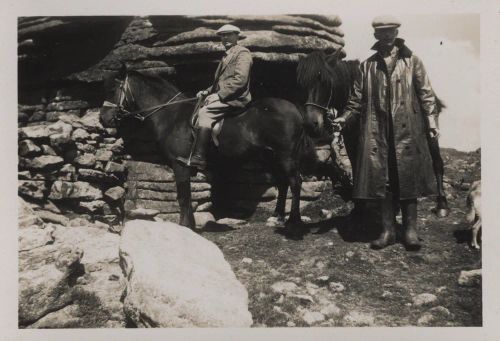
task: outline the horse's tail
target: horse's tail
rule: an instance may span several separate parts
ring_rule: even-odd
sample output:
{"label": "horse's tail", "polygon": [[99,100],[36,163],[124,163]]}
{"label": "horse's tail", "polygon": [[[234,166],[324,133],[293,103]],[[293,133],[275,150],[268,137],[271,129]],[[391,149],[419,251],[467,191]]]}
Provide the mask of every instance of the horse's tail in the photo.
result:
{"label": "horse's tail", "polygon": [[299,138],[296,144],[296,155],[298,155],[299,165],[299,169],[302,175],[310,175],[314,174],[318,166],[319,162],[318,157],[316,153],[315,144],[311,137],[306,133],[304,128],[302,128],[300,133]]}

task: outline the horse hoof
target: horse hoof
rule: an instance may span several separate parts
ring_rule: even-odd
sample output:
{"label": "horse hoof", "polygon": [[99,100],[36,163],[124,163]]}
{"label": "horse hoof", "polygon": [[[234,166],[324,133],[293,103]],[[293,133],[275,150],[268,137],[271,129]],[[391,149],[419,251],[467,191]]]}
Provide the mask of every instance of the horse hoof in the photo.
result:
{"label": "horse hoof", "polygon": [[449,209],[436,209],[435,214],[437,217],[442,218],[447,217],[449,215],[450,211]]}

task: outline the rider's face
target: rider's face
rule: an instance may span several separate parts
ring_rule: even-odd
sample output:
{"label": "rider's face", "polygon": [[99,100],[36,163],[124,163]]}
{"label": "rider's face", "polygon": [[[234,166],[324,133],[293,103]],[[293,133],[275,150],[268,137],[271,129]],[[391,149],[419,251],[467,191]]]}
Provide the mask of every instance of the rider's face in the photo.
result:
{"label": "rider's face", "polygon": [[390,27],[392,28],[384,28],[376,29],[374,33],[374,36],[382,45],[387,46],[391,46],[393,45],[398,34],[398,30],[395,28]]}
{"label": "rider's face", "polygon": [[238,38],[239,37],[238,33],[234,32],[228,32],[224,33],[220,33],[219,35],[221,39],[222,44],[225,48],[227,50],[231,48],[233,46],[237,44]]}

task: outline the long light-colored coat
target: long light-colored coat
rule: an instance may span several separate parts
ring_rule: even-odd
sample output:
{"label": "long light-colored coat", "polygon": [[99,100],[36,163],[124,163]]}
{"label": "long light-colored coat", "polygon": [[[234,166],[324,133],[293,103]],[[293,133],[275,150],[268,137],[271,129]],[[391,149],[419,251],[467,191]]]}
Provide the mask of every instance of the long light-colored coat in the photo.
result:
{"label": "long light-colored coat", "polygon": [[[353,197],[359,199],[376,199],[385,197],[387,180],[389,175],[388,160],[389,115],[392,115],[400,199],[409,199],[436,194],[436,182],[426,136],[428,132],[428,123],[427,116],[435,114],[436,100],[423,64],[404,44],[404,40],[398,38],[395,45],[399,48],[397,61],[393,73],[388,75],[387,67],[379,52],[373,55],[361,64],[361,74],[355,83],[354,89],[343,115],[348,124],[358,124],[360,132],[356,165],[353,171],[354,177]],[[373,49],[377,50],[379,45],[375,44]]]}
{"label": "long light-colored coat", "polygon": [[250,86],[250,72],[253,61],[249,50],[243,46],[235,45],[228,50],[226,55],[220,62],[216,71],[213,86],[208,89],[211,93],[217,93],[222,102],[234,107],[245,107],[251,101]]}

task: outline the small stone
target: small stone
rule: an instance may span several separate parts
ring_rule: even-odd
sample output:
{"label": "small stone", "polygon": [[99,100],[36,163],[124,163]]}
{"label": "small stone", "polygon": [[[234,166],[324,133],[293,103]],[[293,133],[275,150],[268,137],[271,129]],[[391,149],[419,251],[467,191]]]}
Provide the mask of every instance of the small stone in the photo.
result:
{"label": "small stone", "polygon": [[466,270],[461,271],[458,280],[458,284],[461,286],[474,287],[474,286],[478,287],[481,285],[482,277],[482,269],[475,269],[477,270],[464,271]]}
{"label": "small stone", "polygon": [[109,137],[107,138],[103,138],[102,142],[106,144],[111,144],[115,143],[117,139],[113,137]]}
{"label": "small stone", "polygon": [[443,286],[439,287],[436,291],[436,293],[441,293],[447,290],[448,288],[446,286]]}
{"label": "small stone", "polygon": [[23,158],[19,159],[20,166],[25,168],[39,170],[50,170],[55,169],[62,165],[64,162],[63,158],[57,156],[45,155],[40,155],[42,156],[35,157],[31,159]]}
{"label": "small stone", "polygon": [[354,256],[355,253],[353,251],[349,251],[347,252],[346,253],[346,257],[350,258]]}
{"label": "small stone", "polygon": [[273,292],[283,294],[291,293],[292,292],[298,288],[296,284],[292,282],[280,281],[271,285],[271,288]]}
{"label": "small stone", "polygon": [[389,291],[386,290],[382,293],[381,297],[385,299],[388,299],[392,297],[394,295]]}
{"label": "small stone", "polygon": [[75,158],[74,162],[80,166],[85,167],[90,167],[94,166],[96,162],[96,158],[93,154],[87,153],[86,153],[82,155],[76,158]]}
{"label": "small stone", "polygon": [[301,217],[303,222],[305,223],[309,223],[313,220],[309,217],[307,216],[303,216]]}
{"label": "small stone", "polygon": [[105,129],[107,134],[111,136],[113,136],[117,135],[117,129],[115,128],[107,128]]}
{"label": "small stone", "polygon": [[288,321],[287,324],[288,327],[294,327],[297,325],[292,321]]}
{"label": "small stone", "polygon": [[202,228],[206,226],[209,222],[215,222],[215,219],[212,213],[208,212],[195,212],[194,214],[196,225],[197,226]]}
{"label": "small stone", "polygon": [[96,159],[99,161],[101,161],[106,162],[111,160],[113,156],[113,152],[108,150],[101,150],[101,149],[97,151],[96,155]]}
{"label": "small stone", "polygon": [[97,220],[92,224],[96,227],[102,229],[107,230],[109,229],[109,225],[100,221]]}
{"label": "small stone", "polygon": [[345,288],[343,284],[338,282],[330,282],[329,285],[329,287],[331,291],[339,293],[345,290]]}
{"label": "small stone", "polygon": [[436,302],[438,297],[433,294],[427,293],[423,293],[413,297],[413,304],[416,306],[425,306],[430,305]]}
{"label": "small stone", "polygon": [[223,218],[216,221],[218,222],[216,223],[220,224],[232,226],[235,225],[244,225],[248,223],[246,220],[237,219],[231,218]]}
{"label": "small stone", "polygon": [[31,178],[31,173],[28,171],[21,171],[19,172],[18,173],[18,180],[30,180]]}
{"label": "small stone", "polygon": [[243,258],[241,262],[247,264],[252,264],[253,260],[250,258],[245,258],[247,257]]}
{"label": "small stone", "polygon": [[370,326],[374,324],[374,318],[372,315],[355,311],[353,311],[344,317],[344,319],[348,325],[360,327],[363,326]]}
{"label": "small stone", "polygon": [[151,218],[155,216],[160,213],[160,211],[155,209],[137,208],[127,212],[127,216],[130,218],[140,219],[141,218]]}
{"label": "small stone", "polygon": [[309,325],[315,324],[316,323],[321,322],[325,320],[325,316],[321,313],[320,312],[316,312],[306,311],[302,318],[304,322],[305,322]]}
{"label": "small stone", "polygon": [[320,218],[325,219],[327,220],[332,218],[333,216],[333,210],[331,210],[321,209],[320,216]]}
{"label": "small stone", "polygon": [[109,161],[106,165],[105,170],[103,170],[107,173],[124,173],[125,171],[125,167],[124,165]]}
{"label": "small stone", "polygon": [[72,136],[72,140],[80,142],[86,140],[90,137],[90,134],[85,130],[81,128],[77,128],[77,129],[73,131]]}
{"label": "small stone", "polygon": [[73,219],[69,222],[68,226],[72,227],[87,226],[91,224],[87,219],[80,217],[78,217]]}
{"label": "small stone", "polygon": [[116,201],[122,198],[125,194],[125,189],[119,186],[117,186],[107,190],[104,194],[106,198],[110,199],[112,201]]}
{"label": "small stone", "polygon": [[107,203],[101,200],[96,200],[94,201],[88,202],[80,201],[78,205],[78,206],[84,210],[89,213],[95,214],[98,213],[102,213],[107,205]]}
{"label": "small stone", "polygon": [[41,153],[43,151],[37,145],[30,140],[23,140],[18,143],[18,155],[27,157],[37,155]]}
{"label": "small stone", "polygon": [[48,145],[41,145],[42,153],[46,155],[57,156],[57,154],[54,150],[53,148]]}
{"label": "small stone", "polygon": [[309,295],[299,294],[290,294],[289,297],[296,298],[300,300],[301,302],[306,303],[314,303],[314,299]]}
{"label": "small stone", "polygon": [[328,282],[329,278],[329,276],[324,275],[326,276],[321,276],[317,278],[317,281],[323,283]]}
{"label": "small stone", "polygon": [[276,303],[281,304],[284,302],[284,295],[280,295],[279,299],[276,301]]}
{"label": "small stone", "polygon": [[334,303],[331,303],[326,306],[322,308],[320,312],[328,318],[335,317],[339,316],[341,313],[341,309],[337,307]]}
{"label": "small stone", "polygon": [[318,261],[315,265],[316,268],[320,269],[324,269],[326,266],[324,262],[320,261]]}

